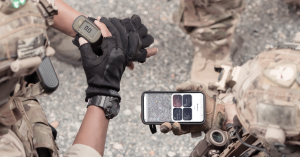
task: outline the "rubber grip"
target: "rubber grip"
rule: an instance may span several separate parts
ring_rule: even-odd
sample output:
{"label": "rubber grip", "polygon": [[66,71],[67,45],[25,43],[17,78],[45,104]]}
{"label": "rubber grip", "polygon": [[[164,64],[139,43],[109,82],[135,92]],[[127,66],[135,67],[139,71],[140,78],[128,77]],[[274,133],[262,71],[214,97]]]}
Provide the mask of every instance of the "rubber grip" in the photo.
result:
{"label": "rubber grip", "polygon": [[42,62],[38,69],[37,68],[37,72],[42,88],[43,86],[44,92],[44,93],[49,94],[53,93],[58,87],[59,85],[59,81],[55,71],[52,64],[51,60],[47,57],[45,57]]}

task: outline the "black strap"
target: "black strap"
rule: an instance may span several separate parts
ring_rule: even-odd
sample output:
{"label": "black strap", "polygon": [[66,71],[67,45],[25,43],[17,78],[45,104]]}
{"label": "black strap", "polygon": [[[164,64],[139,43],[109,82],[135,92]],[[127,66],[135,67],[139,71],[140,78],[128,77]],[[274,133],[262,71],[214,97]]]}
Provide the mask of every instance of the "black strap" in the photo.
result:
{"label": "black strap", "polygon": [[154,125],[149,125],[150,130],[152,134],[155,134],[157,131],[156,126]]}

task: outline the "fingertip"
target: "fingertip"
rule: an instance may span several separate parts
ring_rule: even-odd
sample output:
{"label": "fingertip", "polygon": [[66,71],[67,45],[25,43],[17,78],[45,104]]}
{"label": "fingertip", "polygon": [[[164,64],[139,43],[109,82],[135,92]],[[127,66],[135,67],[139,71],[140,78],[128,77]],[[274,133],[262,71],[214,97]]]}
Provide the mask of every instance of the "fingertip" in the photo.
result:
{"label": "fingertip", "polygon": [[98,19],[93,22],[99,27],[101,27],[101,24],[99,20]]}
{"label": "fingertip", "polygon": [[133,62],[129,62],[127,66],[130,70],[133,70],[134,68],[134,63]]}
{"label": "fingertip", "polygon": [[160,131],[163,133],[169,133],[167,132],[171,131],[172,127],[170,123],[166,122],[165,122],[161,125],[160,126]]}
{"label": "fingertip", "polygon": [[181,129],[181,125],[177,122],[175,122],[172,126],[172,130],[174,135],[182,135]]}
{"label": "fingertip", "polygon": [[80,46],[86,43],[88,43],[87,40],[82,37],[81,38],[80,36],[79,41]]}
{"label": "fingertip", "polygon": [[153,48],[147,49],[147,58],[148,58],[157,54],[158,52],[158,48],[154,47]]}
{"label": "fingertip", "polygon": [[99,22],[101,18],[101,16],[98,16],[97,19]]}

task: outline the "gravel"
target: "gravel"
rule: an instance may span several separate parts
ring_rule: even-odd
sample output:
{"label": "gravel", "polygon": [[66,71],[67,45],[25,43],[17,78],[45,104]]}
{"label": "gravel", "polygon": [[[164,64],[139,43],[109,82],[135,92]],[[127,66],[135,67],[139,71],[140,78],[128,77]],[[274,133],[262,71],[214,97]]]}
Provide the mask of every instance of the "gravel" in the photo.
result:
{"label": "gravel", "polygon": [[[122,97],[121,107],[121,111],[117,117],[110,121],[106,142],[105,156],[121,157],[122,156],[188,156],[194,147],[203,137],[195,138],[191,139],[190,135],[174,136],[171,132],[165,135],[159,132],[153,135],[151,133],[148,126],[144,125],[140,119],[140,97],[142,92],[150,90],[157,91],[169,91],[175,90],[176,85],[189,79],[190,68],[192,63],[193,53],[193,48],[188,36],[183,33],[179,28],[172,24],[171,19],[171,15],[178,8],[179,0],[136,0],[132,1],[122,0],[87,0],[83,1],[65,0],[69,5],[89,16],[122,17],[129,17],[133,14],[140,15],[148,29],[155,39],[153,46],[158,47],[159,53],[154,57],[148,59],[146,63],[142,64],[135,63],[135,69],[131,72],[128,68],[124,74],[122,80],[120,93]],[[286,40],[292,40],[293,35],[300,29],[299,11],[295,8],[287,5],[278,0],[254,0],[256,1],[247,0],[247,6],[240,23],[236,31],[237,36],[245,42],[240,47],[239,51],[232,56],[235,65],[240,65],[253,57],[260,52],[268,48],[275,47]],[[82,67],[75,67],[59,61],[55,58],[51,58],[53,64],[60,81],[60,86],[52,95],[39,99],[50,122],[55,121],[59,121],[57,143],[60,149],[60,154],[64,154],[71,145],[75,137],[83,119],[86,109],[86,102],[84,101],[86,85],[86,79]]]}

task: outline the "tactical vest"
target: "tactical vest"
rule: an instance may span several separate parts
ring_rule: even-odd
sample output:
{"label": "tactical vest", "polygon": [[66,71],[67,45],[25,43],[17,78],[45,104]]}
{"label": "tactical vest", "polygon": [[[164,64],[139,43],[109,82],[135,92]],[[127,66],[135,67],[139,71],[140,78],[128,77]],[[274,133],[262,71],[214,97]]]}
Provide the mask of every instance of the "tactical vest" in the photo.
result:
{"label": "tactical vest", "polygon": [[38,156],[36,150],[38,148],[48,148],[53,156],[58,156],[57,149],[58,149],[53,139],[52,134],[44,135],[45,132],[51,133],[51,129],[49,125],[42,109],[34,97],[40,95],[43,90],[39,83],[33,84],[29,84],[24,80],[24,76],[33,73],[40,65],[44,56],[54,55],[53,48],[50,48],[46,30],[49,26],[53,24],[53,18],[57,13],[57,9],[54,5],[54,0],[5,0],[0,2],[0,88],[2,92],[0,94],[0,135],[7,133],[10,128],[19,138],[22,141],[27,157]]}

